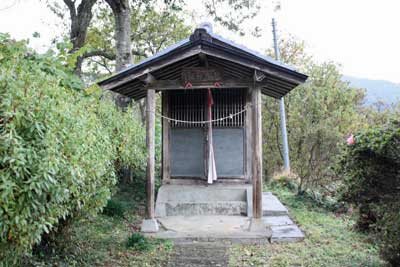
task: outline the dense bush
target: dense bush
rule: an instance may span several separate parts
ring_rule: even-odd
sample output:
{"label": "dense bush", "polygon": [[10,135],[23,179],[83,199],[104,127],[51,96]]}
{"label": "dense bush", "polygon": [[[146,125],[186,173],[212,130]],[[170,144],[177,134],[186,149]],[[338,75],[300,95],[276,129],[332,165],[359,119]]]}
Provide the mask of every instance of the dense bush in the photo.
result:
{"label": "dense bush", "polygon": [[42,235],[55,229],[60,220],[74,218],[82,214],[94,214],[105,206],[116,182],[116,167],[130,165],[134,170],[142,168],[145,159],[144,136],[142,128],[139,123],[133,120],[130,112],[122,113],[115,108],[113,103],[101,100],[99,96],[86,96],[79,90],[81,83],[64,67],[65,55],[52,52],[40,56],[28,49],[25,42],[15,42],[6,35],[0,35],[0,261],[5,265],[8,260],[16,260],[21,255],[30,251],[33,245],[40,242]]}
{"label": "dense bush", "polygon": [[109,199],[106,206],[105,206],[103,210],[103,214],[104,214],[111,217],[117,217],[121,218],[124,217],[124,214],[126,210],[126,208],[123,203],[117,200],[111,199]]}
{"label": "dense bush", "polygon": [[129,236],[126,242],[126,246],[127,248],[131,248],[135,250],[141,251],[150,249],[152,247],[152,243],[147,239],[146,238],[143,234],[135,232],[136,233],[132,233],[131,236]]}
{"label": "dense bush", "polygon": [[340,162],[338,171],[344,178],[344,186],[342,196],[344,200],[355,204],[359,209],[359,213],[358,226],[364,230],[373,230],[377,232],[377,236],[381,238],[382,243],[381,248],[382,255],[395,266],[400,266],[400,122],[396,121],[380,127],[373,127],[361,133],[355,135],[354,143],[345,147]]}

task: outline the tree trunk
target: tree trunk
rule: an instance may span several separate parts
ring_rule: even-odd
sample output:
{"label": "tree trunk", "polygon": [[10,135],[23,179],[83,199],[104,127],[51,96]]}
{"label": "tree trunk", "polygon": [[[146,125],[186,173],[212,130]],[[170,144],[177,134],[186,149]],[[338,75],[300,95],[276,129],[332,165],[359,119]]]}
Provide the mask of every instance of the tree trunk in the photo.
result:
{"label": "tree trunk", "polygon": [[118,72],[124,69],[132,63],[131,41],[130,37],[131,31],[131,12],[129,4],[129,0],[105,0],[111,8],[114,16],[115,24],[115,30],[116,52],[116,71]]}
{"label": "tree trunk", "polygon": [[[76,52],[85,45],[88,27],[93,16],[92,9],[97,0],[82,0],[78,7],[75,6],[75,1],[71,0],[63,0],[65,4],[69,10],[71,20],[70,39],[73,46],[70,52]],[[83,56],[77,58],[77,62],[75,64],[74,73],[81,77],[82,72],[82,68]]]}
{"label": "tree trunk", "polygon": [[146,105],[145,101],[141,100],[138,103],[140,111],[142,125],[144,126],[146,122],[146,113],[145,108],[146,110]]}
{"label": "tree trunk", "polygon": [[[116,71],[118,72],[124,69],[132,63],[131,41],[130,37],[131,31],[131,12],[129,4],[129,0],[105,0],[108,4],[112,10],[114,16],[115,24],[115,30],[116,52]],[[124,110],[128,106],[130,99],[120,95],[115,97],[116,104]]]}
{"label": "tree trunk", "polygon": [[[130,37],[131,33],[131,12],[129,4],[129,0],[105,0],[112,10],[114,16],[115,26],[116,57],[116,71],[118,72],[123,70],[129,66],[132,62],[131,41]],[[121,95],[115,95],[115,99],[116,105],[120,107],[124,111],[129,104],[130,99]],[[122,170],[123,174],[122,179],[124,181],[132,181],[132,172],[131,168],[127,167]]]}

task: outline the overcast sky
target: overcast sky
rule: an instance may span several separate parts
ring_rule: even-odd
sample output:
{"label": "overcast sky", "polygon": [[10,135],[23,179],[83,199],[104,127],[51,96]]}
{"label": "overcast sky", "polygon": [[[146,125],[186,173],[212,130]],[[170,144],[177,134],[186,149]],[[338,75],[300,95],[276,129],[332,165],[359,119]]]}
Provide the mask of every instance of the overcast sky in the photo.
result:
{"label": "overcast sky", "polygon": [[[400,1],[394,0],[281,0],[282,10],[274,15],[271,6],[263,6],[261,13],[253,23],[263,29],[263,36],[257,39],[250,37],[237,37],[217,27],[215,31],[221,35],[227,36],[236,42],[262,52],[272,44],[271,23],[271,16],[276,16],[278,20],[278,27],[281,35],[291,34],[305,41],[308,47],[308,51],[319,61],[330,60],[341,63],[343,74],[372,79],[382,79],[400,83],[400,36],[399,32],[400,22]],[[48,47],[51,39],[60,32],[55,16],[46,8],[44,1],[34,0],[0,0],[0,32],[8,32],[15,38],[31,38],[33,32],[41,33],[41,38],[30,42],[35,49],[43,50]],[[203,16],[198,16],[196,22],[208,19]],[[186,0],[194,2],[192,6],[199,5],[199,0]]]}

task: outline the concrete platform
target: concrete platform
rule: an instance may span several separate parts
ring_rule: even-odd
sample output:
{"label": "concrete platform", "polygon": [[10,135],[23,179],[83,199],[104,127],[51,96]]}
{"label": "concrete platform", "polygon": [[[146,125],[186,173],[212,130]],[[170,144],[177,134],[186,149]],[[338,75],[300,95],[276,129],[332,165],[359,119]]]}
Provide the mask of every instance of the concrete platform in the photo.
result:
{"label": "concrete platform", "polygon": [[159,190],[156,203],[156,216],[160,226],[160,231],[156,233],[146,233],[147,236],[170,239],[176,242],[195,242],[226,241],[232,243],[252,243],[256,244],[274,242],[297,242],[304,239],[303,233],[290,218],[287,208],[270,192],[263,192],[263,218],[256,221],[252,217],[252,185],[235,185],[217,184],[212,186],[196,185],[163,185]]}
{"label": "concrete platform", "polygon": [[269,239],[271,238],[271,232],[269,228],[265,226],[263,229],[257,229],[257,231],[251,231],[250,228],[252,219],[244,216],[217,216],[169,216],[158,219],[162,229],[157,233],[147,233],[146,236],[170,239],[177,243],[188,242],[201,242],[220,241],[232,243],[245,243],[258,244],[269,243]]}
{"label": "concrete platform", "polygon": [[256,228],[252,223],[252,219],[244,216],[169,216],[162,218],[158,218],[160,225],[160,231],[156,233],[147,233],[146,235],[152,237],[170,239],[177,243],[188,242],[199,242],[222,241],[232,243],[259,244],[287,242],[299,242],[304,240],[304,234],[292,220],[287,216],[264,216],[261,221],[264,227],[260,227],[260,223]]}

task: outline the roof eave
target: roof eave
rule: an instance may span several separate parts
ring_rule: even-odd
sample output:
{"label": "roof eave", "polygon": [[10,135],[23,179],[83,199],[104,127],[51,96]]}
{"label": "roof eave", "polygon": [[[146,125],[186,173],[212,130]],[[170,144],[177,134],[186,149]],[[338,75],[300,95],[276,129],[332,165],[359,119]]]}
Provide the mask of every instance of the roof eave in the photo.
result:
{"label": "roof eave", "polygon": [[[142,70],[150,69],[154,66],[159,62],[165,59],[184,52],[194,48],[198,45],[197,53],[203,53],[211,56],[211,49],[215,49],[234,56],[237,57],[241,57],[249,61],[253,61],[259,65],[254,65],[255,68],[262,66],[273,69],[277,71],[282,72],[294,78],[296,84],[304,83],[308,76],[291,69],[290,69],[271,63],[246,52],[240,53],[237,51],[224,46],[219,45],[214,43],[202,40],[197,41],[185,43],[184,45],[180,46],[175,49],[142,63],[137,64],[106,79],[99,82],[98,85],[103,86],[112,82],[134,74],[139,72],[144,73],[147,72]],[[158,68],[153,68],[152,71],[156,70]]]}

